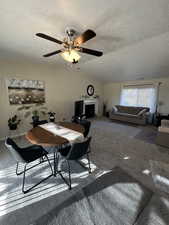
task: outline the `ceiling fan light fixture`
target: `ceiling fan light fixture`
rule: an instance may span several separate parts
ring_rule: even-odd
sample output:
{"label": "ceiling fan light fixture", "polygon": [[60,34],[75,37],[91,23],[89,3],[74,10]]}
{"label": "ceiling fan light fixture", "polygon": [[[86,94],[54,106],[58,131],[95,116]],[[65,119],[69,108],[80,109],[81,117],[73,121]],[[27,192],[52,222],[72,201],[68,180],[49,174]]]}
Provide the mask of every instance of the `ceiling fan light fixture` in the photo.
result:
{"label": "ceiling fan light fixture", "polygon": [[92,30],[89,29],[84,32],[80,35],[79,36],[75,36],[76,32],[72,29],[69,29],[65,32],[67,33],[67,37],[64,38],[63,41],[62,41],[50,36],[43,33],[37,33],[36,36],[61,45],[64,47],[62,49],[56,50],[47,54],[43,55],[43,57],[48,57],[53,56],[57,54],[60,54],[64,59],[65,60],[74,64],[78,63],[79,60],[81,56],[77,53],[80,53],[78,52],[90,55],[99,57],[103,55],[103,52],[92,49],[85,48],[80,45],[88,41],[96,36],[96,33]]}
{"label": "ceiling fan light fixture", "polygon": [[81,57],[77,52],[78,51],[73,50],[69,50],[71,51],[67,50],[63,52],[62,51],[61,55],[64,59],[65,60],[72,63],[75,61],[78,62]]}

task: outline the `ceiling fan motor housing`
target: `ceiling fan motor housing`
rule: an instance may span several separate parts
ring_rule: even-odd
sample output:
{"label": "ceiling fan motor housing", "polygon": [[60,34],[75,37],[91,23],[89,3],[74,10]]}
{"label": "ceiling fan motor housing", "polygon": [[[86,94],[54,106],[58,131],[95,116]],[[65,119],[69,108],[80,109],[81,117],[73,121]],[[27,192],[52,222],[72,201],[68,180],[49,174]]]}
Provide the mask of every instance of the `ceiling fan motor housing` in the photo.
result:
{"label": "ceiling fan motor housing", "polygon": [[76,33],[77,32],[73,29],[68,28],[67,27],[66,32],[69,37],[73,37]]}

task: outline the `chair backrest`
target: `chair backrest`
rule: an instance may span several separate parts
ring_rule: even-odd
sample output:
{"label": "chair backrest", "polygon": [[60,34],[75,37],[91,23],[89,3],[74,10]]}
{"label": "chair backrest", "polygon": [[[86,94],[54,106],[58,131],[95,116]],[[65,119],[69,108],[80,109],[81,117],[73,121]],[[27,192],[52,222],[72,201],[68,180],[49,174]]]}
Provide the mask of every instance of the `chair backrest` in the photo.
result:
{"label": "chair backrest", "polygon": [[74,113],[75,117],[78,117],[82,115],[83,113],[83,107],[84,103],[83,100],[79,100],[81,101],[76,101],[75,104]]}
{"label": "chair backrest", "polygon": [[85,129],[84,134],[85,139],[88,135],[90,130],[91,122],[87,120],[82,120],[80,123],[84,128]]}
{"label": "chair backrest", "polygon": [[88,139],[83,142],[73,144],[66,158],[69,160],[77,160],[81,158],[83,156],[88,153],[89,145],[91,141],[91,137],[88,138]]}
{"label": "chair backrest", "polygon": [[21,157],[20,150],[21,150],[15,142],[10,138],[6,138],[5,145],[8,149],[14,158],[17,162],[25,162],[25,161],[22,156]]}
{"label": "chair backrest", "polygon": [[85,130],[83,136],[84,134],[85,139],[88,135],[90,130],[91,122],[89,120],[83,119],[79,119],[73,118],[75,119],[71,121],[79,124],[83,126]]}

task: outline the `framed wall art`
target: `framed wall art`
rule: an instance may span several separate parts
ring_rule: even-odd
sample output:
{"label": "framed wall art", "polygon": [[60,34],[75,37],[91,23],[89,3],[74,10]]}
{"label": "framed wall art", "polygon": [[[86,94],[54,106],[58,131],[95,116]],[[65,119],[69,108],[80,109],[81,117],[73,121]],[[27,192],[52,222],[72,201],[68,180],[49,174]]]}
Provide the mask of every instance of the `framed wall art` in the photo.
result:
{"label": "framed wall art", "polygon": [[45,103],[45,85],[44,81],[34,80],[26,80],[12,79],[8,79],[7,81],[7,85],[9,101],[10,105],[26,104],[41,103]]}

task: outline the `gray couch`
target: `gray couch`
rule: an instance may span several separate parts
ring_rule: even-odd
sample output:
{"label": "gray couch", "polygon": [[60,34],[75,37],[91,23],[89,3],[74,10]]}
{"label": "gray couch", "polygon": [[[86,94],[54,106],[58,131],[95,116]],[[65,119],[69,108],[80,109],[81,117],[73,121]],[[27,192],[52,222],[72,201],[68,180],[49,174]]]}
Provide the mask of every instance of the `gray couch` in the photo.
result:
{"label": "gray couch", "polygon": [[150,109],[146,107],[137,107],[125,106],[117,105],[113,107],[109,115],[110,117],[110,119],[115,120],[127,122],[136,124],[145,125],[147,123],[150,113],[149,114]]}

